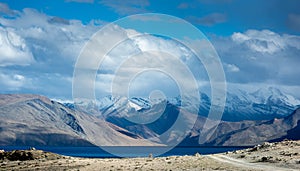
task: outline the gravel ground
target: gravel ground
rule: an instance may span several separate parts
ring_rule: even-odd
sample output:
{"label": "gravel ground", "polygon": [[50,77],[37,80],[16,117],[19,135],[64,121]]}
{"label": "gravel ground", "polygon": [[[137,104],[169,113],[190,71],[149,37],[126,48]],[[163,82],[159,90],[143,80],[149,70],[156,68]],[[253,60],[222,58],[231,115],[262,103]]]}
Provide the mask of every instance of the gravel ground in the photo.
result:
{"label": "gravel ground", "polygon": [[193,156],[173,156],[167,157],[143,158],[99,159],[79,158],[63,156],[38,150],[34,150],[7,152],[0,151],[0,170],[169,170],[239,170],[248,171],[269,170],[273,171],[278,170],[300,170],[300,141],[284,141],[277,143],[264,143],[253,148],[231,152],[209,155],[202,155],[196,154]]}

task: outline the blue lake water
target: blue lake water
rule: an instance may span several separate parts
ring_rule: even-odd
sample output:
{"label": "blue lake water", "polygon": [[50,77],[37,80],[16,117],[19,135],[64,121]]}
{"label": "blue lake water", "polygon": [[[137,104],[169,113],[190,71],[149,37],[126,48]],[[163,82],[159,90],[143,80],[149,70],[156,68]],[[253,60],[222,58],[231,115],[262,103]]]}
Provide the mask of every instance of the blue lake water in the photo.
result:
{"label": "blue lake water", "polygon": [[[148,147],[150,146],[144,147],[140,146],[136,147],[137,146],[131,147],[133,146],[127,147],[122,146],[120,147],[104,147],[103,149],[99,147],[48,147],[42,146],[44,147],[35,147],[36,149],[41,150],[47,151],[63,155],[76,157],[99,158],[109,158],[122,156],[123,157],[147,157],[150,153],[154,156],[161,156],[184,155],[193,155],[197,153],[202,154],[210,154],[238,150],[246,148],[247,147],[202,147],[204,146],[196,147],[175,147],[169,151],[167,151],[167,147]],[[27,146],[6,146],[4,147],[0,147],[0,149],[4,149],[5,151],[18,150],[25,150],[31,148]],[[117,156],[110,153],[106,151],[116,151]],[[168,152],[161,154],[162,151]]]}

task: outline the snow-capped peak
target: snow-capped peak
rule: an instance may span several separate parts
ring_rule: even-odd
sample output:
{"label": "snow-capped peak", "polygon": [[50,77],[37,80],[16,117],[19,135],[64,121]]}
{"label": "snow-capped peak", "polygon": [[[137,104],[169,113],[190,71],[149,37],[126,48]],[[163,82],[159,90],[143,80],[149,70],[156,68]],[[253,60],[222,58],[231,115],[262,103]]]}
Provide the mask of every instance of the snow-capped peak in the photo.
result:
{"label": "snow-capped peak", "polygon": [[149,100],[139,97],[140,98],[134,97],[128,100],[128,105],[132,108],[133,108],[137,111],[141,110],[142,109],[150,109],[152,106]]}
{"label": "snow-capped peak", "polygon": [[278,88],[272,87],[269,87],[265,88],[261,88],[249,94],[252,96],[251,99],[252,101],[256,103],[260,103],[265,104],[270,102],[277,103],[284,103],[291,106],[295,106],[300,105],[300,100],[297,99],[291,95],[281,92]]}

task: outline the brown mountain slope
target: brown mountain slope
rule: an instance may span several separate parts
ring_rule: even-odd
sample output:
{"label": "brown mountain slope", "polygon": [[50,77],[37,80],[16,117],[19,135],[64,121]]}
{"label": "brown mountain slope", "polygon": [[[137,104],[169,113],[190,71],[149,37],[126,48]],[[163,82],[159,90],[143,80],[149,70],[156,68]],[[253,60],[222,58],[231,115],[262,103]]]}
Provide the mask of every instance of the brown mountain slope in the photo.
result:
{"label": "brown mountain slope", "polygon": [[[300,107],[290,115],[280,119],[274,119],[246,127],[242,129],[234,130],[225,134],[218,136],[206,143],[208,144],[219,145],[226,145],[230,146],[232,145],[236,146],[237,145],[254,145],[259,144],[266,141],[278,141],[284,138],[295,139],[299,139],[299,135],[300,111]],[[230,124],[229,122],[224,124]]]}
{"label": "brown mountain slope", "polygon": [[66,145],[71,146],[102,145],[152,145],[153,144],[144,140],[138,136],[134,135],[123,129],[110,123],[87,114],[70,109],[59,103],[42,96],[34,95],[0,95],[0,146],[15,145],[25,145],[36,146],[41,145],[62,146]]}

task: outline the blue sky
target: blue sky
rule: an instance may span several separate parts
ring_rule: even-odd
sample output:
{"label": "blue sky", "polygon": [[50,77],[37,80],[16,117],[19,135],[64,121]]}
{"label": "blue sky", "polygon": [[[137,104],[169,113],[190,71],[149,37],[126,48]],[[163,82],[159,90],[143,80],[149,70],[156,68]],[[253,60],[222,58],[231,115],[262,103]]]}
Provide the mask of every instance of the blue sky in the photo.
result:
{"label": "blue sky", "polygon": [[[251,90],[258,87],[275,86],[290,94],[300,97],[300,78],[298,74],[300,70],[298,66],[300,61],[300,13],[299,8],[300,2],[295,0],[254,1],[220,0],[193,0],[189,1],[145,0],[134,0],[130,1],[120,0],[67,0],[63,1],[43,0],[1,0],[0,5],[0,79],[1,93],[31,93],[40,94],[59,99],[72,99],[72,76],[76,60],[82,48],[89,38],[105,24],[132,14],[151,13],[161,13],[175,16],[188,21],[204,33],[214,46],[220,57],[226,76],[229,85]],[[101,90],[110,88],[105,84],[107,75],[99,75],[99,86]],[[169,42],[163,40],[169,49],[174,45]],[[99,91],[101,95],[107,91]],[[145,42],[153,39],[144,39]]]}
{"label": "blue sky", "polygon": [[100,20],[106,22],[111,22],[128,15],[148,12],[153,13],[160,13],[172,15],[187,20],[201,29],[205,33],[212,33],[220,35],[229,35],[235,32],[241,32],[250,29],[270,29],[279,33],[286,33],[299,34],[300,29],[299,22],[299,1],[291,0],[284,1],[284,0],[263,1],[257,0],[248,1],[226,0],[198,0],[182,1],[176,0],[172,1],[166,0],[135,0],[131,1],[115,0],[114,1],[108,0],[68,0],[62,1],[42,0],[44,1],[36,0],[25,1],[19,0],[2,0],[2,2],[8,4],[10,8],[21,11],[25,8],[32,8],[42,13],[52,16],[58,16],[68,20],[73,19],[79,20],[86,24],[93,20]]}

